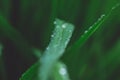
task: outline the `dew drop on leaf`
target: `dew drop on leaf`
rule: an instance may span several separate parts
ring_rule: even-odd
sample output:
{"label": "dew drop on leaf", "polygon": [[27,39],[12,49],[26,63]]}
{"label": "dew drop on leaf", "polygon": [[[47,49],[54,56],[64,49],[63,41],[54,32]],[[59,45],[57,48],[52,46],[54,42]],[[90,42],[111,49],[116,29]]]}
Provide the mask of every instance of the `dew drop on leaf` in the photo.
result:
{"label": "dew drop on leaf", "polygon": [[62,28],[66,28],[66,24],[64,24],[63,23]]}
{"label": "dew drop on leaf", "polygon": [[86,29],[85,34],[88,32]]}
{"label": "dew drop on leaf", "polygon": [[66,75],[67,72],[65,68],[61,68],[59,71],[60,74],[62,75]]}

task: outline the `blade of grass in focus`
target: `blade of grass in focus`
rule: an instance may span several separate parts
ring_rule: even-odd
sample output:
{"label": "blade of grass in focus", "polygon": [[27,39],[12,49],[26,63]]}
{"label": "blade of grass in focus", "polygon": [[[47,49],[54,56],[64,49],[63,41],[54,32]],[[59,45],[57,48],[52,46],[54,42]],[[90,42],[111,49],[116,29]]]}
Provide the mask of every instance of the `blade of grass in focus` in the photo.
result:
{"label": "blade of grass in focus", "polygon": [[74,51],[79,49],[88,39],[99,27],[101,27],[102,24],[105,23],[106,20],[117,7],[119,7],[120,4],[116,4],[116,5],[112,7],[111,11],[106,15],[105,14],[101,15],[101,17],[91,26],[82,34],[84,35],[81,35],[79,39],[67,50],[71,50]]}
{"label": "blade of grass in focus", "polygon": [[[49,44],[40,60],[41,61],[39,61],[32,67],[26,72],[23,75],[20,80],[27,80],[25,79],[34,80],[32,79],[39,80],[48,80],[50,76],[50,73],[55,65],[58,61],[61,56],[62,56],[69,41],[72,35],[72,34],[74,27],[72,24],[64,22],[64,21],[57,19],[56,20],[54,23],[55,25],[56,26],[52,36],[51,35],[51,40],[50,44]],[[68,80],[68,78],[66,74],[62,76],[64,77],[66,75],[66,78],[62,80]],[[31,74],[32,72],[32,76],[30,76]]]}
{"label": "blade of grass in focus", "polygon": [[73,56],[74,54],[73,53],[75,52],[77,55],[77,52],[79,49],[88,39],[101,25],[105,20],[106,16],[104,14],[97,20],[99,21],[96,21],[93,25],[89,27],[89,29],[85,31],[81,37],[70,47],[69,47],[67,51],[71,51],[69,52],[73,51],[71,54],[68,54]]}
{"label": "blade of grass in focus", "polygon": [[39,75],[41,79],[42,80],[47,80],[50,72],[52,68],[58,59],[62,56],[65,49],[69,41],[73,31],[73,27],[74,28],[72,24],[68,23],[65,23],[65,22],[58,19],[55,19],[57,20],[53,23],[57,26],[56,27],[54,31],[54,35],[53,33],[51,41],[50,43],[48,47],[47,47],[45,52],[44,53],[43,57],[41,59],[41,64],[40,75]]}
{"label": "blade of grass in focus", "polygon": [[[71,73],[69,74],[71,74],[73,78],[77,78],[77,76],[78,72],[77,74],[78,70],[76,69],[76,65],[77,66],[81,64],[75,64],[76,61],[78,61],[77,56],[79,55],[80,51],[79,51],[81,47],[81,45],[82,47],[84,43],[88,40],[91,35],[101,27],[101,25],[105,23],[106,19],[108,19],[108,18],[112,13],[118,6],[119,5],[115,5],[108,14],[104,15],[106,14],[101,15],[101,17],[91,26],[82,34],[84,35],[80,35],[82,36],[71,46],[66,50],[66,53],[63,57],[63,59],[68,66],[69,69],[71,69]],[[74,59],[72,61],[68,61],[71,59]],[[84,56],[83,58],[85,58]],[[81,53],[82,55],[82,52]]]}

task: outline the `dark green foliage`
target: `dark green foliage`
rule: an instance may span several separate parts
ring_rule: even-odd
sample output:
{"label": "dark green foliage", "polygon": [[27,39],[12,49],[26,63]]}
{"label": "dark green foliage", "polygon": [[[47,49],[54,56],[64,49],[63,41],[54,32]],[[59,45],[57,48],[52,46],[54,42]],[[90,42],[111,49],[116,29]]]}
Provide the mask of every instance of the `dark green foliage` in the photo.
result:
{"label": "dark green foliage", "polygon": [[[120,71],[119,69],[120,65],[120,34],[119,29],[120,31],[120,1],[118,0],[68,0],[70,1],[64,0],[0,0],[0,80],[118,80],[120,79],[119,75]],[[46,48],[47,44],[49,46]],[[53,35],[50,34],[53,32]],[[70,44],[68,45],[69,40]],[[74,34],[73,31],[74,29]],[[50,38],[51,35],[51,40]],[[73,36],[72,35],[73,32]]]}

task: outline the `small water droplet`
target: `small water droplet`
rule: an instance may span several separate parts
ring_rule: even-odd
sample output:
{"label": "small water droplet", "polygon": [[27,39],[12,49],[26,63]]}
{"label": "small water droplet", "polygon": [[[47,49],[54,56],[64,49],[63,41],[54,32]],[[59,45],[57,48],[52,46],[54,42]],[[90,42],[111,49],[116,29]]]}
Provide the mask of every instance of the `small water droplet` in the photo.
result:
{"label": "small water droplet", "polygon": [[66,75],[67,72],[65,68],[61,68],[59,71],[60,74],[62,75]]}
{"label": "small water droplet", "polygon": [[103,16],[102,14],[100,18],[102,18],[106,15],[104,13]]}
{"label": "small water droplet", "polygon": [[92,25],[91,27],[90,25],[89,30],[92,29]]}
{"label": "small water droplet", "polygon": [[100,18],[98,18],[98,21],[102,21],[100,20],[104,18],[102,17],[106,16],[104,14],[100,16]]}
{"label": "small water droplet", "polygon": [[112,6],[112,10],[116,8],[115,5],[113,8]]}
{"label": "small water droplet", "polygon": [[54,21],[54,25],[55,24],[58,22]]}
{"label": "small water droplet", "polygon": [[51,35],[52,39],[54,36],[55,35]]}
{"label": "small water droplet", "polygon": [[64,24],[63,23],[62,28],[66,28],[66,24]]}
{"label": "small water droplet", "polygon": [[86,34],[88,32],[87,29],[84,33]]}
{"label": "small water droplet", "polygon": [[120,6],[120,4],[118,4],[114,6],[113,5],[112,9],[113,11],[116,7]]}
{"label": "small water droplet", "polygon": [[49,47],[47,47],[46,50],[49,50]]}
{"label": "small water droplet", "polygon": [[99,19],[98,17],[98,21],[100,21],[102,19],[102,15]]}
{"label": "small water droplet", "polygon": [[93,24],[96,25],[98,23],[96,22]]}

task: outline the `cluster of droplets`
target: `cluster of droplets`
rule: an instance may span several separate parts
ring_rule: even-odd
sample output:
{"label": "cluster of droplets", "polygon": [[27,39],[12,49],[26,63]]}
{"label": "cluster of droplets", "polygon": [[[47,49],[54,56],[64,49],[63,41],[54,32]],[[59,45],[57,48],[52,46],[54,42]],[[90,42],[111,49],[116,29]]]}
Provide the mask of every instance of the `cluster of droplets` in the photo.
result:
{"label": "cluster of droplets", "polygon": [[[60,26],[56,23],[58,23],[56,19],[54,22],[54,25],[56,25],[56,29],[60,28],[60,27],[64,29],[67,27],[67,24],[65,23]],[[55,34],[54,32],[51,36],[51,39],[52,41],[55,36]],[[59,45],[55,44],[57,45],[54,44],[53,47],[55,48]],[[47,46],[46,51],[49,51],[49,47],[48,48]],[[66,46],[67,44],[67,40],[65,44]],[[60,38],[60,42],[61,40],[63,38]],[[55,29],[55,31],[56,31],[56,30]]]}
{"label": "cluster of droplets", "polygon": [[[69,27],[73,27],[73,25],[71,24],[65,23],[62,25],[62,29],[63,27],[64,29],[68,26]],[[66,41],[65,43],[65,47],[67,45],[70,40],[70,36],[69,36]],[[68,33],[71,34],[73,30],[71,29],[67,30]]]}
{"label": "cluster of droplets", "polygon": [[[56,26],[56,30],[57,28],[61,28],[63,30],[65,29],[66,32],[67,32],[67,34],[71,34],[73,30],[72,30],[72,28],[70,29],[70,27],[73,27],[73,25],[72,24],[66,23],[61,21],[59,22],[59,20],[56,19],[54,22],[55,27]],[[70,39],[70,36],[69,37],[65,37],[64,39],[67,39],[65,40],[64,46],[66,46],[68,43]],[[51,38],[53,38],[54,37],[54,35],[51,35]],[[66,28],[68,28],[67,30]],[[61,23],[59,24],[59,23]],[[62,38],[61,39],[62,39]],[[60,41],[61,41],[61,40]]]}
{"label": "cluster of droplets", "polygon": [[101,15],[101,17],[97,20],[99,21],[104,18],[102,17],[105,17],[105,14]]}
{"label": "cluster of droplets", "polygon": [[[98,20],[98,21],[94,23],[94,25],[98,24],[96,23],[102,20],[105,16],[105,14],[104,14],[102,15],[101,16]],[[84,34],[87,34],[89,30],[90,31],[93,27],[94,26],[90,26],[88,30],[85,30]],[[84,35],[80,36],[83,37],[83,36]]]}

